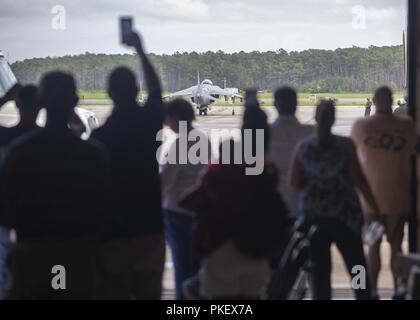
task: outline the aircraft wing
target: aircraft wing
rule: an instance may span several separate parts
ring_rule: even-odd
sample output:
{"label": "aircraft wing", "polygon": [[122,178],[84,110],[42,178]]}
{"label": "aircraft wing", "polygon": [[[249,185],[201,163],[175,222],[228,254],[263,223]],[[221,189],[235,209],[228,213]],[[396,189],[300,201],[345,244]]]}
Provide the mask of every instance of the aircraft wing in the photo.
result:
{"label": "aircraft wing", "polygon": [[223,101],[212,96],[205,94],[201,94],[201,97],[203,97],[207,99],[214,101],[212,102],[217,102],[222,103],[226,101]]}
{"label": "aircraft wing", "polygon": [[228,96],[232,96],[235,95],[231,92],[223,89],[218,86],[212,86],[211,89],[211,94],[218,95]]}
{"label": "aircraft wing", "polygon": [[218,86],[212,86],[211,90],[211,94],[214,95],[220,95],[233,97],[237,97],[243,99],[243,97],[242,96],[231,92],[223,89]]}
{"label": "aircraft wing", "polygon": [[176,92],[170,94],[162,98],[168,98],[177,96],[181,96],[194,95],[197,90],[197,86],[191,86],[193,87]]}

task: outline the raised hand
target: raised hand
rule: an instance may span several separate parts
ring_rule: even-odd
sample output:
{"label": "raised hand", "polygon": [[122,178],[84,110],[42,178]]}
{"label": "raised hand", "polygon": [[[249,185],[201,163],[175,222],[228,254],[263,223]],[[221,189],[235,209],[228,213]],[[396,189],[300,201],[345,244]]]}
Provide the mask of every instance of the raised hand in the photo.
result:
{"label": "raised hand", "polygon": [[138,54],[144,54],[144,50],[141,38],[139,34],[137,32],[133,31],[130,36],[129,42],[128,45],[134,47],[136,50]]}

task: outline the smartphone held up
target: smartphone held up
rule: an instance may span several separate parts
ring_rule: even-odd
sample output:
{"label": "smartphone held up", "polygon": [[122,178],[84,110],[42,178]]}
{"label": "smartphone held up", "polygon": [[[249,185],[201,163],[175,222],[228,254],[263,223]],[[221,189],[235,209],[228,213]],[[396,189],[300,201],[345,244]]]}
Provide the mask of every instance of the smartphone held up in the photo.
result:
{"label": "smartphone held up", "polygon": [[120,17],[120,39],[122,44],[129,45],[131,44],[131,40],[133,29],[133,18],[129,16],[127,17]]}

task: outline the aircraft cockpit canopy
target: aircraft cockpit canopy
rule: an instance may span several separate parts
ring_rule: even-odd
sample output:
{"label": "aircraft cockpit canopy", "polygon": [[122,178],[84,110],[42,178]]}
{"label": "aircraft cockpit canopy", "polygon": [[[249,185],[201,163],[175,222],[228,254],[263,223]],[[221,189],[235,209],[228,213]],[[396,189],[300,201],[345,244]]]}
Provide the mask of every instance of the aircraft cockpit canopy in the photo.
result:
{"label": "aircraft cockpit canopy", "polygon": [[0,53],[0,97],[2,97],[17,81],[8,63],[1,52]]}

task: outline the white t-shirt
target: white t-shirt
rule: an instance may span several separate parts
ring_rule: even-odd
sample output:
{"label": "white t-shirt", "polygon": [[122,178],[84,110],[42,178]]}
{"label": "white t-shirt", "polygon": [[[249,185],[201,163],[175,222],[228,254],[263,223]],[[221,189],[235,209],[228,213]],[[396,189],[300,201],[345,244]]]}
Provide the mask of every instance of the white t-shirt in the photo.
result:
{"label": "white t-shirt", "polygon": [[311,125],[307,125],[301,124],[295,116],[279,116],[277,120],[271,126],[270,156],[277,166],[281,176],[278,191],[283,195],[285,200],[293,211],[296,211],[297,203],[296,205],[297,199],[289,190],[287,186],[289,175],[289,171],[293,154],[299,142],[315,132],[315,127]]}
{"label": "white t-shirt", "polygon": [[[163,198],[163,208],[185,214],[192,214],[192,213],[178,206],[179,201],[185,196],[196,186],[201,173],[205,164],[192,164],[189,158],[186,158],[186,164],[179,163],[179,145],[180,137],[176,137],[178,138],[171,144],[166,159],[176,159],[176,163],[167,163],[161,166],[161,178]],[[192,133],[199,136],[205,140],[200,143],[202,146],[206,145],[208,149],[208,154],[206,155],[207,161],[210,161],[211,155],[211,145],[209,139],[203,132],[193,128]],[[197,143],[194,141],[188,141],[187,148],[188,152]]]}

